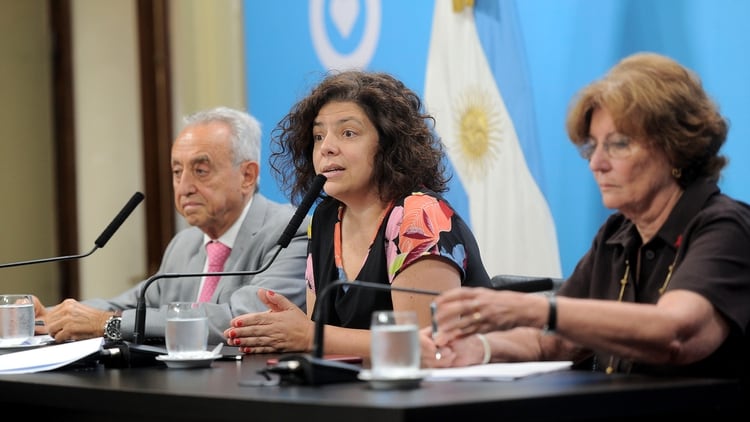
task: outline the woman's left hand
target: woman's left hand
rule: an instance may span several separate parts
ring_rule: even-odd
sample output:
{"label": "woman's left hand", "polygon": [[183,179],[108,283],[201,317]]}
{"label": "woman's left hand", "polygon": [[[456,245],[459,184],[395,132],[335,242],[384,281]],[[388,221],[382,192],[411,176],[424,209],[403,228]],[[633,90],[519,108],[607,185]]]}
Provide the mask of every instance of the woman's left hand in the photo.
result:
{"label": "woman's left hand", "polygon": [[240,351],[244,353],[265,353],[302,352],[311,350],[314,324],[301,309],[282,295],[266,289],[259,289],[258,294],[259,298],[269,307],[269,311],[245,314],[234,318],[230,322],[230,327],[224,331],[224,335],[227,339],[227,344],[240,347]]}

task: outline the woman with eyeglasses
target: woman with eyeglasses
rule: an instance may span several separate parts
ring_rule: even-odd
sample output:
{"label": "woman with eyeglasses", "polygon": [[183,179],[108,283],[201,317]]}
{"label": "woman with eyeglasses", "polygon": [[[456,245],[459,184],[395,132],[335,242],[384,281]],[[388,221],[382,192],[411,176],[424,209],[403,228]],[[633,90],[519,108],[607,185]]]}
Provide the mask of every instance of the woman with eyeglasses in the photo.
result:
{"label": "woman with eyeglasses", "polygon": [[[430,361],[433,366],[456,366],[505,361],[572,360],[576,367],[609,373],[628,372],[738,378],[747,379],[749,357],[748,332],[750,321],[750,206],[721,193],[717,183],[727,159],[718,153],[727,136],[728,125],[694,73],[668,57],[642,52],[623,59],[603,78],[584,88],[570,105],[566,131],[589,165],[606,207],[616,210],[602,225],[587,252],[555,296],[466,288],[455,288],[436,298],[437,342],[442,359]],[[426,350],[423,359],[429,361],[431,350]]]}

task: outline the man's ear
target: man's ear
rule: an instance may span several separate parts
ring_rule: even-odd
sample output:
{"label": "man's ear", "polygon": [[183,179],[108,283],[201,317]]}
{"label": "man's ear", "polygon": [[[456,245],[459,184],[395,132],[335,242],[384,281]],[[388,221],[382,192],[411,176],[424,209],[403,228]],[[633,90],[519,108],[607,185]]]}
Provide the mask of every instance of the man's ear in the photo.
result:
{"label": "man's ear", "polygon": [[243,184],[243,188],[250,188],[253,194],[257,188],[258,181],[259,177],[259,163],[255,161],[248,161],[243,162],[240,167],[241,173],[244,179]]}

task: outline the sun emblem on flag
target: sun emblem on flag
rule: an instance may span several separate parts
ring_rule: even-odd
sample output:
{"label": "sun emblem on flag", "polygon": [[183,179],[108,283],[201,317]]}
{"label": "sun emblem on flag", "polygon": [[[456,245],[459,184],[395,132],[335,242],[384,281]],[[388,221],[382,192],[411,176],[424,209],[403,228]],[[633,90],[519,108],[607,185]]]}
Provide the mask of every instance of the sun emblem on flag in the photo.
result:
{"label": "sun emblem on flag", "polygon": [[456,126],[458,143],[452,146],[453,156],[458,158],[456,165],[461,166],[461,172],[473,179],[482,178],[487,174],[501,153],[502,131],[502,119],[500,113],[500,106],[485,92],[479,89],[472,89],[459,96],[456,106]]}

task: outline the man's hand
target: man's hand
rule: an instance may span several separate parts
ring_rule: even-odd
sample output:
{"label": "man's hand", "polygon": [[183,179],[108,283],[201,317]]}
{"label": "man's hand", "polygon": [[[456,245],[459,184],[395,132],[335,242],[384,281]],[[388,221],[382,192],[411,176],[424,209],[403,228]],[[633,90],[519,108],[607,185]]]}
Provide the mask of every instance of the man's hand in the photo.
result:
{"label": "man's hand", "polygon": [[109,311],[105,311],[84,305],[73,299],[66,299],[58,305],[47,311],[44,319],[48,334],[54,338],[57,343],[69,340],[79,340],[100,337],[103,335],[103,328],[107,320],[114,313]]}

